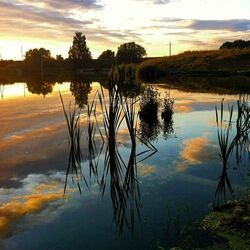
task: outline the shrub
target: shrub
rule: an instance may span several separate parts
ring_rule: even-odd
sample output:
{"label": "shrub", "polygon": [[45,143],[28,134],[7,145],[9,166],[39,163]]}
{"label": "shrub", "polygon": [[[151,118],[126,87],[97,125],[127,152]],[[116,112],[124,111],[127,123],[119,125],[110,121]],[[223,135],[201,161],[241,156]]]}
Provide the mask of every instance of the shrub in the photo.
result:
{"label": "shrub", "polygon": [[159,104],[159,99],[158,101],[159,94],[152,86],[148,86],[145,90],[141,98],[140,103],[140,108],[139,115],[140,119],[145,121],[148,122],[153,122],[157,121],[158,112]]}

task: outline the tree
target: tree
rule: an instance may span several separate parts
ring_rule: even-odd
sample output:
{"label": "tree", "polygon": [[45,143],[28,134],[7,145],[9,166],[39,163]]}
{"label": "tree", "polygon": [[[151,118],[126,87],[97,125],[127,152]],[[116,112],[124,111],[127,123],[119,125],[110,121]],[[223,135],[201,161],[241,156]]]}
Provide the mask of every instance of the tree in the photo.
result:
{"label": "tree", "polygon": [[25,56],[25,60],[26,62],[30,62],[41,61],[41,58],[49,60],[50,58],[51,60],[51,53],[50,51],[43,48],[38,49],[36,48],[34,49],[32,49],[26,52]]}
{"label": "tree", "polygon": [[88,61],[92,58],[91,55],[91,53],[86,43],[86,38],[83,34],[82,36],[82,32],[76,32],[74,37],[73,38],[73,44],[70,48],[68,53],[71,60],[84,63]]}
{"label": "tree", "polygon": [[75,98],[75,101],[79,108],[81,108],[85,107],[83,106],[88,104],[88,95],[91,91],[92,89],[91,84],[90,82],[74,81],[75,82],[71,82],[70,86],[70,90],[72,94]]}
{"label": "tree", "polygon": [[147,55],[146,51],[143,47],[139,45],[134,42],[128,42],[130,43],[125,43],[119,46],[118,49],[116,56],[118,63],[136,63],[141,61],[142,57],[146,56]]}
{"label": "tree", "polygon": [[233,41],[235,42],[228,42],[228,41],[222,44],[220,48],[221,49],[239,49],[250,48],[250,41],[238,40]]}
{"label": "tree", "polygon": [[109,61],[113,61],[114,57],[115,57],[115,53],[112,51],[108,49],[108,50],[102,52],[102,53],[98,58],[98,60]]}
{"label": "tree", "polygon": [[56,55],[56,61],[61,62],[65,59],[59,54],[60,55]]}

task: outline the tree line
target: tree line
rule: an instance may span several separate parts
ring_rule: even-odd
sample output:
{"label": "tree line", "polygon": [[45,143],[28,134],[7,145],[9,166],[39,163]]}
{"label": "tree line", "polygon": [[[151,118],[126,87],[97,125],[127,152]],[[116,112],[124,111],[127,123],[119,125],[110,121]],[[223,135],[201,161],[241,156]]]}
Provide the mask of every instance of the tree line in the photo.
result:
{"label": "tree line", "polygon": [[[36,65],[39,63],[55,63],[63,65],[70,64],[76,67],[90,66],[93,62],[91,51],[87,45],[86,37],[80,32],[76,32],[73,38],[72,44],[68,52],[68,58],[64,59],[61,55],[57,55],[56,58],[53,58],[50,51],[43,48],[37,49],[38,48],[32,49],[26,52],[24,62],[30,65]],[[109,49],[103,51],[96,61],[107,67],[111,65],[114,61],[120,64],[137,63],[141,62],[142,58],[147,55],[145,48],[140,45],[133,42],[129,42],[123,44],[119,46],[116,53]]]}
{"label": "tree line", "polygon": [[232,42],[230,42],[228,41],[224,43],[220,46],[220,49],[250,49],[250,41],[240,40],[236,40]]}

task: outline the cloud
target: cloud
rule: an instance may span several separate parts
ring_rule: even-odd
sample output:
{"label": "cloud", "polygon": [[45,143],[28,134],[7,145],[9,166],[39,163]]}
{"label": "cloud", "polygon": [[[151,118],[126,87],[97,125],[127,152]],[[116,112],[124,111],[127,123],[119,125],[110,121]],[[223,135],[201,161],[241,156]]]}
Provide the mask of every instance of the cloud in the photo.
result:
{"label": "cloud", "polygon": [[172,0],[154,0],[153,3],[156,4],[168,4],[174,1]]}
{"label": "cloud", "polygon": [[[23,4],[19,4],[16,2],[0,2],[0,10],[2,14],[0,18],[2,25],[6,23],[6,19],[8,16],[8,21],[16,22],[16,25],[20,27],[21,23],[29,24],[30,29],[36,28],[38,27],[32,27],[32,24],[35,24],[39,26],[47,24],[52,25],[50,26],[57,25],[67,25],[68,27],[72,26],[79,29],[85,25],[92,24],[93,22],[89,20],[78,20],[66,14],[65,10],[62,11],[58,10],[51,10],[49,11],[45,8],[38,7],[33,5]],[[8,27],[12,27],[9,24]],[[44,26],[44,30],[46,30]]]}
{"label": "cloud", "polygon": [[[62,0],[58,1],[50,0],[43,0],[43,3],[47,6],[58,9],[58,8],[67,9],[73,9],[75,8],[80,9],[84,8],[85,9],[98,9],[103,7],[98,1],[94,0]],[[36,2],[40,2],[40,0],[39,1]]]}
{"label": "cloud", "polygon": [[190,28],[197,30],[220,30],[239,31],[249,31],[250,29],[250,20],[242,19],[233,19],[231,20],[192,20],[192,24],[191,24],[187,27]]}
{"label": "cloud", "polygon": [[[52,219],[53,215],[53,211],[58,210],[58,208],[63,206],[67,200],[66,198],[63,198],[63,182],[55,179],[52,179],[43,175],[31,175],[23,180],[24,186],[19,189],[0,189],[1,196],[4,197],[4,196],[11,197],[9,201],[1,203],[0,208],[0,238],[4,239],[10,237],[17,232],[24,230],[29,227],[29,226],[42,221],[43,223]],[[32,217],[32,222],[28,222],[28,217],[31,215],[36,215],[36,217]],[[48,214],[46,215],[46,221],[44,221],[44,213]],[[43,212],[42,218],[38,215]]]}
{"label": "cloud", "polygon": [[217,146],[214,143],[204,136],[200,136],[202,137],[198,137],[191,139],[185,140],[183,143],[184,146],[181,152],[180,151],[180,156],[182,160],[176,164],[176,170],[179,171],[185,171],[189,166],[194,165],[198,165],[209,161],[215,158],[216,157],[214,156],[218,154],[217,150]]}
{"label": "cloud", "polygon": [[[155,23],[159,23],[154,27],[163,28],[171,28],[177,29],[184,28],[184,29],[197,31],[204,30],[219,30],[217,31],[224,30],[238,32],[243,31],[241,32],[249,31],[250,29],[250,20],[246,19],[239,19],[217,20],[204,20],[192,19],[170,18],[158,18],[160,19],[155,19],[151,20]],[[182,30],[181,33],[183,32]]]}
{"label": "cloud", "polygon": [[138,169],[138,175],[142,177],[146,177],[150,176],[156,172],[156,167],[152,165],[151,165],[141,164],[143,165],[139,165],[137,171]]}
{"label": "cloud", "polygon": [[97,1],[87,0],[68,0],[58,1],[46,0],[42,2],[35,0],[36,1],[21,0],[19,1],[8,1],[0,2],[0,12],[2,13],[0,17],[0,37],[7,39],[16,38],[37,40],[40,42],[58,42],[63,43],[71,41],[73,36],[76,31],[83,31],[86,36],[88,41],[99,44],[104,45],[112,44],[114,46],[118,46],[123,41],[132,41],[130,40],[142,41],[139,33],[134,30],[122,29],[124,30],[117,30],[109,29],[103,25],[99,18],[102,7]]}
{"label": "cloud", "polygon": [[[180,0],[146,0],[147,3],[151,3],[156,5],[160,5],[169,4],[174,2],[178,2]],[[139,0],[142,1],[146,1],[144,0]]]}

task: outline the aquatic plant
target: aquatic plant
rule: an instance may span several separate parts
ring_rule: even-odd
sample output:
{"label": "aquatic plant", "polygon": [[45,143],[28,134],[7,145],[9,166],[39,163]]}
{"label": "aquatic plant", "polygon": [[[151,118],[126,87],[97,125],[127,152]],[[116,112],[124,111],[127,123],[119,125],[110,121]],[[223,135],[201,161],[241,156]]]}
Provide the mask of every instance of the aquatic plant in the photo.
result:
{"label": "aquatic plant", "polygon": [[237,137],[235,142],[236,156],[238,166],[240,165],[242,158],[242,156],[245,156],[245,154],[248,154],[248,158],[250,161],[250,141],[249,137],[250,129],[250,108],[248,102],[248,96],[244,94],[240,94],[238,102],[237,100],[237,111],[236,128]]}
{"label": "aquatic plant", "polygon": [[228,170],[230,167],[229,162],[229,158],[235,150],[236,158],[236,162],[238,167],[239,167],[242,159],[242,155],[248,154],[248,158],[250,159],[249,145],[250,145],[249,135],[250,131],[250,109],[247,101],[244,95],[240,95],[239,99],[237,102],[237,107],[236,130],[236,134],[233,136],[229,134],[232,130],[232,125],[233,107],[228,106],[229,112],[229,119],[227,123],[228,124],[224,124],[224,105],[222,99],[221,103],[220,116],[216,106],[216,113],[217,133],[220,151],[219,155],[222,161],[222,172],[219,178],[219,182],[215,193],[215,197],[219,199],[222,195],[225,201],[226,191],[226,186],[231,193],[233,193],[233,189],[228,176]]}
{"label": "aquatic plant", "polygon": [[[136,103],[138,103],[140,99],[136,92],[132,95],[125,95],[122,86],[127,85],[135,85],[134,80],[133,72],[126,73],[118,67],[112,69],[109,82],[108,96],[105,96],[103,87],[99,89],[97,94],[98,98],[95,102],[95,106],[100,105],[101,111],[103,118],[101,127],[102,127],[104,131],[102,136],[105,142],[104,149],[104,165],[103,172],[100,177],[99,183],[103,196],[105,192],[107,183],[107,176],[110,176],[110,191],[114,215],[114,221],[118,229],[118,233],[122,232],[125,225],[133,233],[135,221],[135,215],[137,215],[140,222],[140,197],[139,184],[137,176],[137,158],[141,157],[139,162],[144,160],[157,151],[151,143],[144,142],[137,130],[137,123],[138,117],[136,109]],[[117,137],[121,124],[125,125],[131,142],[130,154],[128,160],[123,159],[123,158],[119,151],[119,145],[117,142]],[[136,149],[137,140],[146,146],[146,149],[142,152],[137,153],[137,147]],[[100,129],[95,129],[100,133],[102,133]]]}
{"label": "aquatic plant", "polygon": [[225,199],[226,191],[225,187],[227,186],[230,192],[232,193],[233,189],[230,182],[228,177],[227,170],[229,168],[229,164],[228,162],[229,158],[233,151],[234,147],[234,141],[233,139],[230,143],[229,141],[229,137],[232,123],[233,107],[229,107],[229,118],[228,125],[227,123],[224,127],[224,104],[222,99],[221,104],[220,115],[219,117],[218,111],[216,106],[216,112],[217,134],[219,144],[220,152],[220,154],[219,155],[222,161],[222,171],[216,191],[215,196],[216,196],[220,197],[222,194]]}
{"label": "aquatic plant", "polygon": [[[140,198],[139,183],[137,175],[137,164],[154,154],[158,150],[149,142],[145,142],[138,132],[137,125],[138,116],[136,108],[136,104],[140,99],[137,93],[130,95],[125,95],[121,87],[125,84],[134,85],[134,79],[133,72],[125,73],[119,67],[115,68],[113,66],[108,85],[108,96],[104,91],[103,87],[99,88],[93,98],[92,102],[88,104],[87,108],[88,140],[90,184],[93,176],[99,185],[102,195],[104,195],[108,184],[112,203],[114,222],[120,234],[123,230],[125,225],[133,234],[136,215],[141,222],[140,211]],[[80,115],[77,116],[75,108],[72,112],[67,113],[64,106],[62,96],[60,95],[65,116],[68,126],[68,131],[70,139],[70,159],[67,172],[67,177],[70,171],[76,175],[76,179],[79,180],[78,176],[81,169],[81,159],[80,138],[81,132],[79,119]],[[119,144],[117,141],[117,137],[122,124],[126,127],[131,145],[129,158],[124,159],[119,151]],[[137,152],[137,140],[147,148],[142,152]],[[97,115],[97,109],[99,109],[102,117],[101,122]],[[97,139],[101,138],[102,144],[97,143]],[[65,189],[66,191],[67,179],[66,177]],[[102,164],[99,163],[102,158],[103,160]],[[79,189],[81,192],[79,183],[78,182]],[[85,183],[87,183],[83,175]],[[141,159],[138,162],[137,158]],[[100,169],[99,165],[103,166]]]}
{"label": "aquatic plant", "polygon": [[140,100],[140,108],[139,115],[140,119],[145,121],[154,123],[158,118],[158,110],[160,103],[158,99],[159,98],[159,94],[157,90],[151,86],[147,86]]}
{"label": "aquatic plant", "polygon": [[173,107],[174,103],[174,99],[172,98],[170,98],[170,91],[166,94],[167,96],[168,97],[164,98],[163,103],[163,109],[161,115],[161,116],[165,123],[166,122],[171,121],[172,118],[174,113]]}
{"label": "aquatic plant", "polygon": [[82,171],[81,165],[82,157],[80,142],[81,142],[81,136],[82,132],[80,126],[80,110],[78,114],[77,112],[76,114],[76,107],[73,108],[73,111],[71,111],[71,104],[69,104],[69,108],[68,112],[66,111],[64,103],[63,98],[60,92],[59,93],[64,114],[67,124],[68,133],[69,145],[69,151],[68,164],[66,173],[66,177],[64,189],[64,193],[65,195],[67,184],[68,176],[71,172],[71,175],[73,183],[76,181],[78,188],[81,194],[81,188],[80,184],[83,179],[88,188],[88,185]]}

